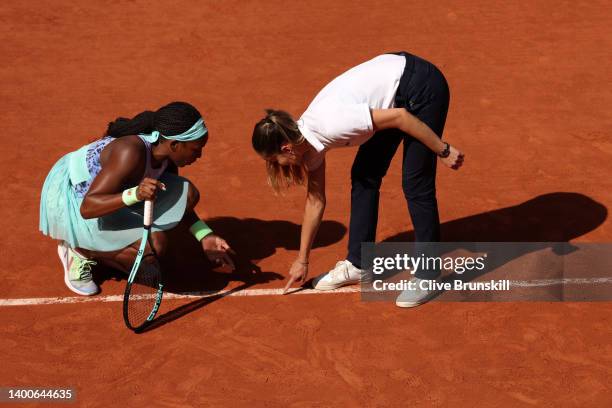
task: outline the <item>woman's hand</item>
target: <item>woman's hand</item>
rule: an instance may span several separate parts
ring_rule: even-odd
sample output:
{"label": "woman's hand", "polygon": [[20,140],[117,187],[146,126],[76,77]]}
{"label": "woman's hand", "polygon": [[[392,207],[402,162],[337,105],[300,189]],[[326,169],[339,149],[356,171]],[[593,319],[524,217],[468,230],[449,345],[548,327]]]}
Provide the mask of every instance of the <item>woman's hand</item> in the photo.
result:
{"label": "woman's hand", "polygon": [[464,154],[457,149],[451,145],[449,145],[450,154],[444,158],[439,159],[448,167],[455,170],[459,169],[462,165],[464,160]]}
{"label": "woman's hand", "polygon": [[[438,135],[431,130],[428,126],[417,117],[410,113],[405,108],[393,108],[391,109],[372,109],[371,112],[373,125],[375,131],[391,128],[396,128],[414,137],[434,152],[440,152],[442,143]],[[440,159],[445,165],[455,170],[459,169],[463,163],[464,155],[458,150],[450,145],[450,155]]]}
{"label": "woman's hand", "polygon": [[294,261],[289,271],[289,280],[286,285],[283,291],[284,295],[289,289],[294,282],[303,282],[306,280],[308,273],[308,263],[298,260]]}
{"label": "woman's hand", "polygon": [[212,263],[217,266],[222,266],[226,265],[230,267],[232,271],[235,270],[235,265],[229,254],[234,255],[236,254],[230,247],[224,239],[214,234],[210,234],[201,240],[201,244],[205,254]]}
{"label": "woman's hand", "polygon": [[160,181],[156,179],[145,177],[140,183],[136,191],[136,196],[140,201],[149,200],[155,200],[158,188],[165,192],[166,188],[165,185]]}

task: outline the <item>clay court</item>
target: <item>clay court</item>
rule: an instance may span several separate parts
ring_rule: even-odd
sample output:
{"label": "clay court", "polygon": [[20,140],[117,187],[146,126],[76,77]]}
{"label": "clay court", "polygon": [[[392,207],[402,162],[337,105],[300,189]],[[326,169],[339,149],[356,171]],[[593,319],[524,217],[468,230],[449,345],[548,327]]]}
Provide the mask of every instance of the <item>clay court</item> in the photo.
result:
{"label": "clay court", "polygon": [[[267,185],[264,164],[252,150],[249,136],[266,107],[282,108],[298,117],[321,87],[348,68],[384,52],[405,50],[434,62],[444,73],[451,88],[451,102],[444,137],[465,151],[466,163],[458,173],[440,166],[437,179],[443,241],[529,241],[612,242],[610,173],[612,169],[611,10],[606,1],[437,2],[261,1],[190,2],[100,1],[92,4],[69,0],[20,2],[11,0],[1,5],[0,52],[4,56],[0,77],[3,185],[0,226],[0,309],[1,387],[69,387],[76,390],[76,405],[85,407],[132,406],[416,406],[601,406],[612,406],[612,304],[608,302],[520,302],[490,303],[432,302],[407,311],[387,302],[362,302],[356,290],[279,296],[298,249],[304,190],[297,188],[278,198]],[[168,294],[153,328],[139,335],[125,328],[120,312],[125,276],[102,267],[94,272],[103,292],[82,302],[65,287],[54,242],[37,231],[40,190],[48,170],[61,156],[100,136],[112,119],[156,108],[174,100],[189,101],[203,113],[211,135],[201,160],[181,172],[198,186],[202,196],[197,211],[239,252],[237,272],[212,271],[195,242],[174,242],[167,262],[171,270]],[[356,149],[341,149],[328,155],[327,210],[311,259],[310,278],[325,271],[346,255],[350,192],[350,168]],[[383,183],[378,241],[410,241],[413,233],[402,191],[399,154]],[[213,293],[208,297],[180,298],[184,292]],[[18,306],[6,305],[11,299],[27,299]]]}

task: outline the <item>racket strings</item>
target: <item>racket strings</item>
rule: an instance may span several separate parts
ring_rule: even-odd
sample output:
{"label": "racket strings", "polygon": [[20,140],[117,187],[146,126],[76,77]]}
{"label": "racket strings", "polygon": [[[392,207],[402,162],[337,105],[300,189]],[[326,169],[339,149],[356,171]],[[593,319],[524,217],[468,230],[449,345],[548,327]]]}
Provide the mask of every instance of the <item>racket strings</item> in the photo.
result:
{"label": "racket strings", "polygon": [[136,274],[134,281],[131,285],[128,302],[127,313],[130,324],[134,327],[139,327],[146,323],[152,311],[156,307],[158,291],[161,283],[161,272],[157,262],[142,258],[142,262]]}

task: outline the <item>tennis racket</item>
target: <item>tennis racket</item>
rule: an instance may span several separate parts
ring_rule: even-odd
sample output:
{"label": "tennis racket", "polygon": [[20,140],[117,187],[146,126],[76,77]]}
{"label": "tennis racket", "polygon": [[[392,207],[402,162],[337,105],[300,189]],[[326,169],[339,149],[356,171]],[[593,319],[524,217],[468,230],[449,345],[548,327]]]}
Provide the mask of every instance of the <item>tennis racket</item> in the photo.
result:
{"label": "tennis racket", "polygon": [[[126,326],[135,331],[145,326],[154,319],[162,300],[163,292],[163,285],[161,267],[160,263],[154,248],[151,242],[151,235],[150,231],[153,217],[153,201],[147,200],[144,204],[144,219],[143,234],[140,246],[133,266],[129,275],[124,295],[123,304],[123,315]],[[150,254],[145,255],[147,241],[151,250]],[[150,256],[156,259],[144,259]]]}

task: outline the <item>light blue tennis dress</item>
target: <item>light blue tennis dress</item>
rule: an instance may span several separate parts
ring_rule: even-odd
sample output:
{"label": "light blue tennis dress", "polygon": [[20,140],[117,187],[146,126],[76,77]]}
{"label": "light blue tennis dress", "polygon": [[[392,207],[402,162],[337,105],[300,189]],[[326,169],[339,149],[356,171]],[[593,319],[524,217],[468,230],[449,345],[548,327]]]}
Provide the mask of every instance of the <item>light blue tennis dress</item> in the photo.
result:
{"label": "light blue tennis dress", "polygon": [[[66,241],[70,247],[106,252],[120,250],[139,240],[142,236],[143,206],[142,202],[129,207],[124,207],[110,214],[98,218],[84,219],[80,213],[80,206],[93,181],[101,169],[100,154],[115,138],[106,136],[64,156],[53,166],[44,183],[41,196],[39,229],[44,234],[56,239]],[[151,167],[151,144],[139,135],[146,149],[146,168],[143,176],[158,179],[166,185],[166,191],[158,191],[154,208],[154,222],[152,228],[152,232],[173,229],[183,217],[187,203],[188,182],[185,178],[166,172],[167,160],[158,168]],[[123,185],[122,189],[132,187]]]}

